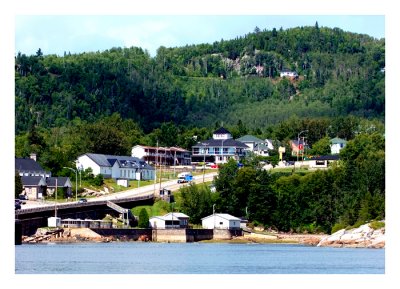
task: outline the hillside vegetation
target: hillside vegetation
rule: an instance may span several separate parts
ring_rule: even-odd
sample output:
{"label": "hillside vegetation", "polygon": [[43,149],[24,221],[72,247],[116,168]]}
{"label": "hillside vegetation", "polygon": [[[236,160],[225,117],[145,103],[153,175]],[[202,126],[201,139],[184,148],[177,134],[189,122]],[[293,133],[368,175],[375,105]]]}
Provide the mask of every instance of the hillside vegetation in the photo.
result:
{"label": "hillside vegetation", "polygon": [[[250,129],[264,128],[282,121],[293,115],[300,117],[332,117],[348,115],[370,118],[384,118],[385,93],[384,74],[381,70],[385,67],[385,39],[378,40],[365,35],[349,33],[336,28],[319,28],[317,22],[314,27],[302,27],[285,30],[260,31],[257,27],[254,32],[231,40],[221,40],[213,43],[172,48],[160,47],[154,58],[140,48],[112,48],[103,52],[92,52],[77,54],[66,53],[62,56],[44,55],[40,48],[35,55],[29,56],[19,52],[15,60],[15,93],[16,133],[26,132],[32,124],[45,128],[65,126],[75,119],[92,122],[116,112],[124,119],[132,119],[146,134],[167,121],[187,127],[209,127],[218,121],[224,121],[225,125],[235,125],[239,119]],[[296,71],[300,75],[297,80],[281,79],[278,74],[285,69]]]}

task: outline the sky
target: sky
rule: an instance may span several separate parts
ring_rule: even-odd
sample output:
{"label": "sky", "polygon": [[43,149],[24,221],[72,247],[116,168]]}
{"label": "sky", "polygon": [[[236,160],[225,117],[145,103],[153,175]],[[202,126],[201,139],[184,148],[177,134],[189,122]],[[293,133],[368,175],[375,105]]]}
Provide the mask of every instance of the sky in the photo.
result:
{"label": "sky", "polygon": [[227,40],[253,32],[256,26],[263,30],[267,30],[305,26],[314,26],[317,21],[320,27],[340,28],[345,31],[366,34],[379,39],[385,37],[385,15],[269,15],[264,15],[129,15],[108,15],[19,15],[15,16],[15,53],[20,52],[27,55],[33,55],[40,47],[44,54],[56,54],[62,56],[64,52],[77,53],[102,51],[115,47],[140,47],[148,51],[154,57],[159,46],[172,47],[204,43],[212,43],[222,39]]}

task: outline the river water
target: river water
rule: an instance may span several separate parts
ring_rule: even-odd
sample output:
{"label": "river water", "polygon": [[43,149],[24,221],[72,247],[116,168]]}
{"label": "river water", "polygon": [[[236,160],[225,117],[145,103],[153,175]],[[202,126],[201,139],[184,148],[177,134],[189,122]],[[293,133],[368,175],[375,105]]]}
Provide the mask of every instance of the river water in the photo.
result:
{"label": "river water", "polygon": [[365,249],[316,247],[288,244],[239,244],[217,243],[153,243],[131,242],[117,242],[113,243],[34,244],[27,244],[15,246],[15,274],[22,274],[385,274],[385,249]]}

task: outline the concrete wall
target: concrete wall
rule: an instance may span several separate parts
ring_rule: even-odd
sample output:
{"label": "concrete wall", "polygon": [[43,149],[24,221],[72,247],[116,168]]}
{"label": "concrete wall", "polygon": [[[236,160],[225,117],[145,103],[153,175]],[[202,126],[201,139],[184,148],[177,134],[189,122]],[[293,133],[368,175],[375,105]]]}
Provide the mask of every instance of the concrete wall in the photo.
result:
{"label": "concrete wall", "polygon": [[161,230],[153,230],[153,241],[162,242],[187,242],[186,229],[163,229]]}
{"label": "concrete wall", "polygon": [[138,237],[145,235],[150,240],[152,240],[152,229],[124,229],[104,228],[91,228],[91,230],[103,236],[116,236],[120,238],[130,240],[136,241],[140,238]]}
{"label": "concrete wall", "polygon": [[193,242],[205,240],[209,240],[213,239],[213,230],[211,229],[186,229],[186,238],[187,236],[186,242]]}

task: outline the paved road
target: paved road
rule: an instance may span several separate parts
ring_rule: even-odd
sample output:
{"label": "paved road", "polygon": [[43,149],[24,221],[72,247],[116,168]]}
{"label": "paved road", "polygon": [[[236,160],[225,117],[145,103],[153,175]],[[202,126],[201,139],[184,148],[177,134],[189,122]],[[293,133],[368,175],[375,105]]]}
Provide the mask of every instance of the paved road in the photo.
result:
{"label": "paved road", "polygon": [[[152,185],[149,185],[138,188],[128,190],[121,192],[111,194],[87,199],[89,203],[90,202],[104,200],[110,200],[110,201],[122,198],[137,196],[143,196],[152,195],[160,190],[160,187],[168,189],[172,191],[178,191],[181,187],[189,185],[186,183],[182,184],[178,184],[176,178],[175,180],[165,181],[161,183],[156,183]],[[27,201],[26,205],[22,205],[22,209],[39,207],[48,206],[54,206],[55,202],[41,201]],[[212,181],[214,177],[219,173],[217,172],[213,172],[204,175],[204,181],[207,182]],[[203,182],[203,175],[198,175],[193,177],[194,182],[197,184]],[[75,201],[69,202],[74,203]]]}

